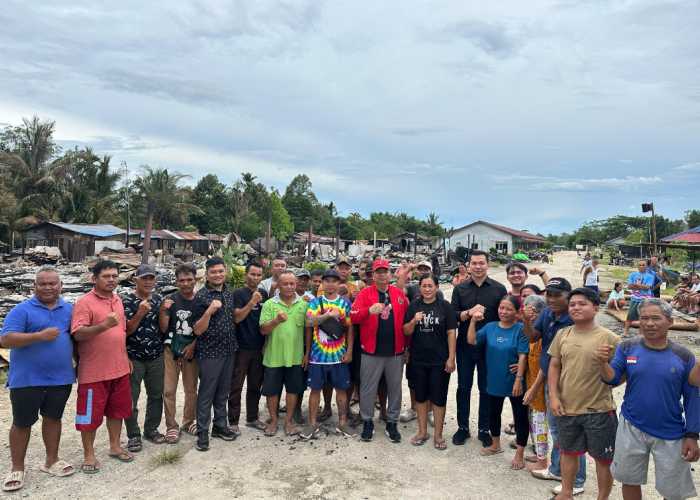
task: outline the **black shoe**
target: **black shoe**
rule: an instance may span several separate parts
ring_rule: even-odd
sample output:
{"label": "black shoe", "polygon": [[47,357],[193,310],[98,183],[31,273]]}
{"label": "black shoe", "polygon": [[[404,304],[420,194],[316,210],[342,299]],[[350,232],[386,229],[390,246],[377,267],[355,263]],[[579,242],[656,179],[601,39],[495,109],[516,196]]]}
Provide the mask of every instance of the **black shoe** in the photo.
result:
{"label": "black shoe", "polygon": [[393,422],[387,422],[386,427],[385,433],[389,438],[391,442],[401,442],[401,436],[397,428],[397,423]]}
{"label": "black shoe", "polygon": [[452,441],[454,445],[464,445],[466,440],[466,439],[470,438],[470,433],[469,429],[463,428],[459,428],[457,432],[453,436]]}
{"label": "black shoe", "polygon": [[364,425],[363,430],[361,435],[361,439],[364,441],[372,441],[374,432],[374,425],[373,421],[369,420],[364,422]]}
{"label": "black shoe", "polygon": [[492,445],[493,444],[493,440],[489,432],[484,430],[480,430],[478,434],[478,438],[482,443],[482,447],[488,447]]}
{"label": "black shoe", "polygon": [[209,436],[208,431],[197,432],[197,442],[195,448],[199,451],[208,451],[209,447]]}
{"label": "black shoe", "polygon": [[236,434],[231,430],[227,427],[219,427],[213,426],[211,436],[213,438],[218,438],[222,439],[226,441],[232,441],[236,439]]}

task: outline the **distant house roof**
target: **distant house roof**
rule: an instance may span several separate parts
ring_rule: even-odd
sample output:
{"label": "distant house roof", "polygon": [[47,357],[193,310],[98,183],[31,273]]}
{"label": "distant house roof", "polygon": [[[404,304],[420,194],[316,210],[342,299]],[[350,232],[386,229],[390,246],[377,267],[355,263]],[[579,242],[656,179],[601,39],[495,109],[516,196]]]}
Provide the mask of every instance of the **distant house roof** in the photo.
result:
{"label": "distant house roof", "polygon": [[617,237],[610,240],[605,243],[607,245],[615,245],[624,244],[626,241],[626,237],[620,236],[621,237]]}
{"label": "distant house roof", "polygon": [[484,221],[477,221],[452,231],[451,231],[445,235],[449,237],[456,232],[477,224],[484,224],[495,228],[510,234],[519,240],[531,242],[543,242],[547,241],[546,238],[524,231],[517,230]]}
{"label": "distant house roof", "polygon": [[699,226],[692,229],[663,238],[660,240],[664,242],[681,241],[685,241],[691,243],[700,243],[700,226]]}
{"label": "distant house roof", "polygon": [[[209,240],[206,236],[191,232],[166,230],[162,229],[153,229],[151,233],[151,239],[163,239],[187,241],[204,240]],[[140,234],[142,238],[145,237],[145,229],[132,229],[130,234]]]}
{"label": "distant house roof", "polygon": [[126,233],[126,231],[110,224],[71,224],[59,222],[42,222],[42,223],[24,229],[23,232],[45,224],[56,226],[66,230],[81,234],[84,234],[101,237],[107,237]]}
{"label": "distant house roof", "polygon": [[566,246],[562,245],[553,245],[553,248],[566,248]]}
{"label": "distant house roof", "polygon": [[[415,234],[415,233],[406,232],[389,238],[389,240],[402,239],[414,239],[416,235]],[[417,236],[418,240],[422,240],[427,241],[430,239],[428,237],[418,233]]]}
{"label": "distant house roof", "polygon": [[[335,238],[326,237],[321,235],[313,234],[312,237],[312,242],[334,242]],[[291,237],[296,240],[301,240],[308,241],[309,237],[309,232],[299,232],[292,235]]]}

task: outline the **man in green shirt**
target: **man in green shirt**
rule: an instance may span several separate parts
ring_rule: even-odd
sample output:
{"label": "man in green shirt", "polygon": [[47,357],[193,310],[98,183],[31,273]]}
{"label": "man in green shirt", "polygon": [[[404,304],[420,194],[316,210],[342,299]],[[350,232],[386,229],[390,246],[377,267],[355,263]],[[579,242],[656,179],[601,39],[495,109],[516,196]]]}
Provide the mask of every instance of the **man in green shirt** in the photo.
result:
{"label": "man in green shirt", "polygon": [[[262,335],[268,336],[263,362],[265,372],[261,394],[266,397],[271,420],[270,425],[265,431],[265,436],[273,436],[277,433],[279,395],[284,384],[286,391],[286,400],[287,408],[295,408],[298,395],[306,389],[305,383],[303,338],[308,303],[295,294],[296,278],[292,271],[284,271],[279,275],[278,282],[279,294],[266,302],[262,309],[260,319],[260,330]],[[292,412],[287,412],[285,419],[285,435],[292,436],[299,432],[292,424]]]}

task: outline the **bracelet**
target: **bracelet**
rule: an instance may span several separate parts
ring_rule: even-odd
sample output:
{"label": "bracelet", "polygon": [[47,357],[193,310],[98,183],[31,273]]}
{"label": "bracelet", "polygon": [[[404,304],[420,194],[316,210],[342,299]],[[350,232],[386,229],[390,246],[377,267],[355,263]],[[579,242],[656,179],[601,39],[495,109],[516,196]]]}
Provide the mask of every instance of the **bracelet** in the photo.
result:
{"label": "bracelet", "polygon": [[523,380],[524,378],[525,377],[521,376],[516,375],[516,379],[520,379]]}
{"label": "bracelet", "polygon": [[544,271],[538,275],[540,277],[544,275],[545,273],[546,275],[546,271]]}

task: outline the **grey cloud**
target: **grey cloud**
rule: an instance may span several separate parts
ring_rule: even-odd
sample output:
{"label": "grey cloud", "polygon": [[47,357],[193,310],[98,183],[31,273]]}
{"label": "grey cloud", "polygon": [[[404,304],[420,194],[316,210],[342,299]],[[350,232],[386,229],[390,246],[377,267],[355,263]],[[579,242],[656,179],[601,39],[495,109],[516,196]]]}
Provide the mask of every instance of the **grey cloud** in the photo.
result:
{"label": "grey cloud", "polygon": [[659,177],[638,177],[628,176],[624,178],[578,179],[565,179],[553,177],[511,175],[506,179],[498,178],[504,185],[501,189],[515,185],[521,186],[526,185],[529,190],[541,191],[586,192],[609,192],[632,191],[645,186],[653,186],[664,181]]}
{"label": "grey cloud", "polygon": [[144,139],[137,135],[131,135],[129,136],[100,136],[92,137],[87,140],[57,140],[58,144],[65,148],[82,147],[91,146],[97,153],[134,153],[144,151],[150,149],[157,149],[169,147],[172,145],[154,143]]}
{"label": "grey cloud", "polygon": [[517,53],[523,47],[523,38],[522,34],[510,32],[503,24],[497,24],[487,23],[483,21],[472,19],[453,24],[444,28],[442,32],[448,35],[464,39],[470,42],[476,47],[493,56],[499,58],[503,58],[511,56]]}
{"label": "grey cloud", "polygon": [[449,127],[435,126],[398,126],[390,129],[392,134],[404,136],[415,136],[437,134],[452,132],[455,130]]}
{"label": "grey cloud", "polygon": [[282,161],[290,161],[301,160],[303,157],[299,155],[284,153],[284,152],[268,150],[251,150],[249,151],[242,151],[242,153],[264,158],[271,160]]}

